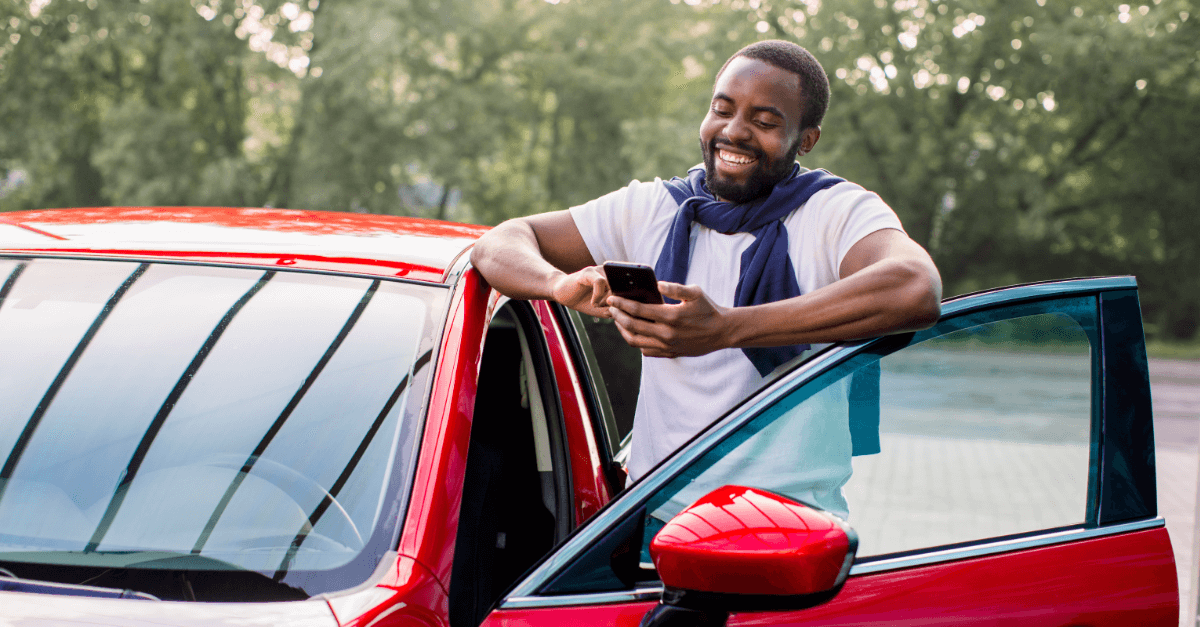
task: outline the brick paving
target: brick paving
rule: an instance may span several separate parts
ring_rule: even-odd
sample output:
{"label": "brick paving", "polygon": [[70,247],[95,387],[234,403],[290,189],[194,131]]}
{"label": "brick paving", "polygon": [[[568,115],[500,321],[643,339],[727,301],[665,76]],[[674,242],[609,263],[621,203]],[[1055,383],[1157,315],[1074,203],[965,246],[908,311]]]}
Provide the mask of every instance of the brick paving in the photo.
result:
{"label": "brick paving", "polygon": [[1175,553],[1181,600],[1181,626],[1193,627],[1198,623],[1195,617],[1198,592],[1195,580],[1197,568],[1195,550],[1197,479],[1200,472],[1197,443],[1200,438],[1200,361],[1150,360],[1152,393],[1155,411],[1157,475],[1159,512],[1165,517]]}
{"label": "brick paving", "polygon": [[[1186,615],[1195,603],[1196,592],[1193,580],[1193,562],[1195,519],[1195,506],[1197,494],[1197,455],[1195,450],[1189,451],[1165,448],[1160,446],[1156,452],[1157,458],[1159,511],[1165,518],[1175,554],[1179,582],[1181,605],[1181,615]],[[1181,616],[1181,625],[1195,626],[1195,620],[1188,622],[1185,616]]]}
{"label": "brick paving", "polygon": [[851,523],[860,536],[860,557],[1083,523],[1086,506],[1089,453],[1087,445],[988,441],[884,433],[880,441],[885,454],[853,458],[854,476],[846,488]]}

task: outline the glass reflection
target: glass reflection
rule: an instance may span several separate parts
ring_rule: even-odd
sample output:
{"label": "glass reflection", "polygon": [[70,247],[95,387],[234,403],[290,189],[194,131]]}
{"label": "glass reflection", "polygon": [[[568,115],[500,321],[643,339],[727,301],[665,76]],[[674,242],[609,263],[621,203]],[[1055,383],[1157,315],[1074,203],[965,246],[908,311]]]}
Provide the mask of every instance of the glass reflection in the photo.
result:
{"label": "glass reflection", "polygon": [[399,448],[403,413],[414,371],[429,361],[430,353],[416,354],[428,331],[428,297],[415,285],[362,278],[202,266],[37,259],[0,262],[0,356],[0,454],[10,460],[0,494],[0,560],[37,561],[58,552],[83,565],[90,554],[98,564],[116,554],[145,552],[148,563],[167,555],[194,555],[209,560],[189,564],[195,568],[242,568],[266,572],[334,569],[359,554],[378,522]]}

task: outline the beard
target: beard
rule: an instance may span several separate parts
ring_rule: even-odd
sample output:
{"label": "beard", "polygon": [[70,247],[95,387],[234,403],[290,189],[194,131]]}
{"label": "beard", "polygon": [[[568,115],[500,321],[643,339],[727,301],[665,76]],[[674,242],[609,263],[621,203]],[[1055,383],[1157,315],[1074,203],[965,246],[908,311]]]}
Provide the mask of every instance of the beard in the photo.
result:
{"label": "beard", "polygon": [[745,145],[728,145],[753,154],[756,158],[755,167],[743,182],[732,181],[718,174],[715,163],[718,146],[715,138],[706,144],[701,139],[701,145],[706,173],[705,187],[719,199],[735,204],[743,204],[769,195],[775,185],[784,180],[791,174],[803,138],[798,139],[780,159],[770,160],[764,152]]}

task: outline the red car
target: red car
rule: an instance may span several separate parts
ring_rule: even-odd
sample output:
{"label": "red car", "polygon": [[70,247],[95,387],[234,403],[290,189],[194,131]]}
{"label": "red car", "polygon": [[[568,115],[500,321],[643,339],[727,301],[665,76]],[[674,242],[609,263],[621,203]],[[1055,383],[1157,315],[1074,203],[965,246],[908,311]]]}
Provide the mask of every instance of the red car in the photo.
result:
{"label": "red car", "polygon": [[[638,362],[609,324],[544,302],[512,301],[493,293],[468,263],[467,251],[483,228],[405,218],[274,209],[70,209],[0,215],[0,618],[70,624],[551,625],[717,624],[866,625],[1175,625],[1179,617],[1178,589],[1170,542],[1156,505],[1152,414],[1136,282],[1128,277],[1073,280],[1012,287],[948,300],[933,329],[828,347],[771,375],[764,387],[627,489],[621,462],[637,387]],[[832,513],[804,504],[818,487],[842,498]]]}

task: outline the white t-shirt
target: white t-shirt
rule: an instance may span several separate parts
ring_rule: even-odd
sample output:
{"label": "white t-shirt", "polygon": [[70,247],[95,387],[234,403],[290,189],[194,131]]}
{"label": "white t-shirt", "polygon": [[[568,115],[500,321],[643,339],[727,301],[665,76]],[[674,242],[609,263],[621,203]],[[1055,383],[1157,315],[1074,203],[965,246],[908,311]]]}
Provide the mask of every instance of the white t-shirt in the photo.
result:
{"label": "white t-shirt", "polygon": [[[699,357],[643,358],[640,391],[636,407],[628,471],[635,480],[763,383],[763,379],[741,349],[722,349]],[[841,261],[853,245],[868,234],[883,229],[903,229],[897,216],[878,196],[853,183],[843,182],[814,194],[810,200],[783,220],[788,233],[789,252],[802,295],[838,281]],[[656,265],[678,207],[661,179],[650,182],[633,181],[627,186],[569,211],[596,264],[614,260]],[[750,233],[723,234],[693,222],[687,283],[698,285],[717,305],[732,306],[739,275],[741,254],[755,239]],[[849,477],[849,455],[836,464]],[[849,448],[848,426],[845,437]]]}

